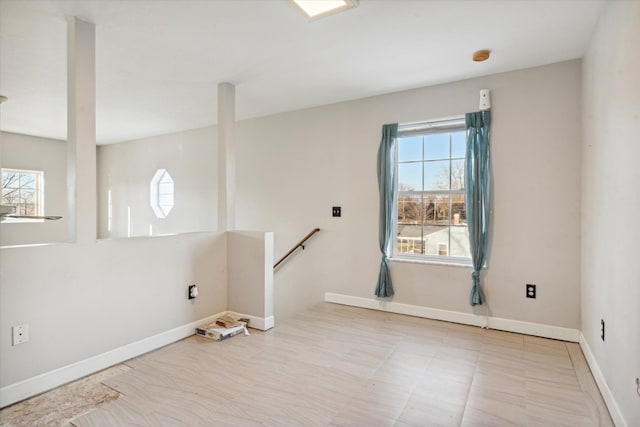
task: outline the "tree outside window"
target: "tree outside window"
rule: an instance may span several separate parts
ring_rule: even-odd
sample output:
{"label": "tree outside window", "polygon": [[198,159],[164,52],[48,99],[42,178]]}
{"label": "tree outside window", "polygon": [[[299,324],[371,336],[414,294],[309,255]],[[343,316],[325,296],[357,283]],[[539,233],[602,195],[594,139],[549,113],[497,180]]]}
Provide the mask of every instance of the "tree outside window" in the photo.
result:
{"label": "tree outside window", "polygon": [[470,254],[464,194],[464,162],[466,141],[463,121],[453,126],[449,125],[444,129],[428,126],[423,131],[413,128],[409,133],[399,129],[396,154],[398,182],[397,193],[397,215],[394,256],[442,259],[459,259],[466,261],[470,259]]}
{"label": "tree outside window", "polygon": [[2,168],[2,204],[16,206],[16,214],[20,215],[35,216],[40,216],[44,215],[44,205],[43,201],[44,195],[44,179],[42,171],[11,169]]}

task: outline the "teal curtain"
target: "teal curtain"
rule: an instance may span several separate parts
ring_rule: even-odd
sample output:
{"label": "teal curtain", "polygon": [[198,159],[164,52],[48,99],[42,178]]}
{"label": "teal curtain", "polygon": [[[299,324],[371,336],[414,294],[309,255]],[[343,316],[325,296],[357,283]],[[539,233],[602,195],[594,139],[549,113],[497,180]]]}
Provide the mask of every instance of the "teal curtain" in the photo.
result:
{"label": "teal curtain", "polygon": [[388,260],[390,245],[392,239],[394,203],[396,186],[395,159],[395,146],[398,128],[398,124],[392,124],[384,125],[382,129],[382,138],[377,156],[377,173],[379,189],[379,244],[382,257],[377,285],[375,291],[375,295],[381,298],[394,296],[394,292],[389,271]]}
{"label": "teal curtain", "polygon": [[480,272],[485,264],[487,257],[487,250],[490,192],[490,125],[491,117],[489,111],[469,113],[465,114],[466,134],[465,187],[466,210],[473,270],[472,275],[473,283],[469,302],[472,306],[481,305],[486,301],[481,287]]}

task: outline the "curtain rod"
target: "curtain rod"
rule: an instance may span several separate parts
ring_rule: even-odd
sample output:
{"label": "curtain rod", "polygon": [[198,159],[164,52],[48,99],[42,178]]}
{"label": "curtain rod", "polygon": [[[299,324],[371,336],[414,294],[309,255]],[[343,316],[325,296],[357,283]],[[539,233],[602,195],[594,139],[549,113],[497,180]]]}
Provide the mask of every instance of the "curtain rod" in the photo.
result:
{"label": "curtain rod", "polygon": [[430,129],[464,125],[465,121],[465,115],[455,116],[444,118],[417,122],[401,123],[398,126],[398,131],[402,131],[404,132],[408,131]]}
{"label": "curtain rod", "polygon": [[398,130],[426,129],[444,126],[451,126],[460,124],[464,124],[464,115],[460,116],[445,117],[440,119],[430,120],[424,120],[419,122],[399,123],[398,126]]}

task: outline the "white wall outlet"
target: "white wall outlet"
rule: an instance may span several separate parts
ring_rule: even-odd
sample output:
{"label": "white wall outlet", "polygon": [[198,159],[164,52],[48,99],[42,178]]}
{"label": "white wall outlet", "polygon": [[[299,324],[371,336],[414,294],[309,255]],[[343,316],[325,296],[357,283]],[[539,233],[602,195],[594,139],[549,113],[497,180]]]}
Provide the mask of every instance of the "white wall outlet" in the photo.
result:
{"label": "white wall outlet", "polygon": [[22,325],[12,326],[12,338],[13,336],[12,344],[13,346],[27,342],[29,341],[28,332],[28,324],[24,324]]}

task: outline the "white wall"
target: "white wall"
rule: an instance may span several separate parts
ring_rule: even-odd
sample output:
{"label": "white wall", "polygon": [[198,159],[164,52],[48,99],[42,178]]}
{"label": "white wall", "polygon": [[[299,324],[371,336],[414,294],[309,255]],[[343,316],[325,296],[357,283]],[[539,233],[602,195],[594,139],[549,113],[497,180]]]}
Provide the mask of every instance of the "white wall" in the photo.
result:
{"label": "white wall", "polygon": [[[640,193],[638,186],[640,179],[640,73],[640,2],[620,1],[611,3],[598,25],[585,58],[583,87],[584,95],[582,160],[583,164],[582,187],[582,332],[612,396],[608,403],[615,401],[621,415],[628,426],[640,426],[640,397],[636,392],[635,378],[640,376],[640,265],[638,261],[638,246],[640,242]],[[605,343],[600,338],[600,318],[606,321]]]}
{"label": "white wall", "polygon": [[254,328],[264,330],[270,329],[274,325],[273,310],[273,233],[257,231],[232,231],[227,233],[227,277],[228,281],[227,302],[227,307],[229,311],[252,316],[250,324]]}
{"label": "white wall", "polygon": [[[94,25],[72,17],[68,24],[68,114],[67,172],[69,236],[72,243],[64,243],[0,248],[0,406],[4,406],[192,334],[196,323],[226,310],[227,296],[226,233],[204,232],[171,236],[105,240],[97,240],[97,203],[98,179],[96,174]],[[123,182],[120,175],[148,168],[168,168],[176,180],[177,202],[176,227],[166,230],[159,227],[158,233],[188,231],[207,223],[216,224],[216,206],[210,204],[217,199],[216,167],[211,174],[209,166],[217,164],[215,135],[205,128],[157,138],[110,150],[101,161],[110,166],[102,182],[120,188],[130,185],[142,193],[141,185]],[[29,341],[12,346],[11,326],[28,324]],[[188,200],[191,208],[205,213],[199,216],[185,216],[179,211],[188,205],[181,198]],[[196,283],[200,290],[199,298],[189,301],[186,289]],[[204,136],[211,145],[197,146],[189,142]],[[188,179],[195,178],[198,184],[182,187]],[[152,169],[146,180],[146,190],[153,175]],[[45,158],[47,153],[37,152],[37,158]]]}
{"label": "white wall", "polygon": [[[237,125],[237,227],[244,229],[274,230],[275,234],[275,257],[279,257],[315,226],[323,230],[275,274],[275,304],[276,318],[288,315],[306,306],[322,300],[325,292],[372,298],[377,278],[380,259],[378,247],[378,195],[375,160],[383,124],[442,118],[478,110],[479,89],[491,88],[493,109],[492,144],[494,187],[493,225],[490,258],[485,281],[491,314],[498,317],[572,328],[580,326],[579,289],[580,258],[580,158],[581,64],[578,60],[402,92],[244,121]],[[471,313],[468,303],[471,281],[469,268],[391,262],[391,269],[396,293],[394,301],[448,310]],[[538,284],[538,299],[525,298],[525,282]],[[342,218],[331,218],[331,206],[343,206]]]}
{"label": "white wall", "polygon": [[[226,310],[226,239],[224,233],[191,233],[177,236],[105,240],[87,244],[62,244],[0,249],[1,268],[0,282],[0,388],[71,364]],[[11,346],[11,326],[29,323],[29,342],[15,346]],[[187,300],[187,286],[196,283],[200,292],[196,300]]]}
{"label": "white wall", "polygon": [[[159,235],[198,231],[217,230],[217,135],[214,126],[115,144],[98,146],[97,156],[98,170],[98,222],[99,238]],[[174,206],[167,218],[157,219],[150,205],[150,181],[158,169],[167,169],[174,181]],[[110,189],[112,200],[112,229],[108,230],[108,193]]]}
{"label": "white wall", "polygon": [[39,170],[44,172],[44,184],[45,196],[44,200],[45,214],[63,216],[62,220],[52,221],[23,223],[0,223],[0,246],[54,242],[62,242],[67,240],[66,227],[66,168],[67,164],[66,153],[66,142],[57,140],[5,132],[0,132],[0,157],[3,168]]}
{"label": "white wall", "polygon": [[[380,260],[377,241],[378,201],[375,161],[382,123],[407,122],[451,116],[477,109],[479,88],[491,88],[493,103],[493,156],[494,192],[492,248],[485,282],[493,316],[572,328],[579,327],[580,181],[580,108],[581,62],[568,62],[239,122],[237,128],[237,228],[275,231],[274,258],[278,258],[316,225],[323,230],[279,269],[275,277],[275,316],[284,317],[323,299],[325,292],[372,298]],[[2,249],[0,255],[0,346],[2,387],[225,310],[227,301],[227,258],[225,234],[198,233],[168,237],[138,238],[36,247]],[[391,267],[396,291],[395,302],[469,313],[470,270],[466,268],[393,262]],[[130,144],[100,148],[99,163],[109,164],[115,174],[116,158],[124,162],[127,156],[143,161],[150,140]],[[215,144],[195,150],[198,164],[192,154],[182,157],[181,167],[210,171],[206,166],[215,164]],[[30,323],[30,343],[11,347],[9,325]],[[193,191],[203,204],[215,203],[215,171],[211,171],[211,185]],[[198,283],[202,295],[193,303],[186,300],[186,286],[191,283]],[[525,300],[524,283],[538,283],[538,300]],[[169,148],[158,152],[179,157],[178,145],[167,141]],[[215,127],[185,132],[210,135],[215,142]],[[331,206],[342,205],[343,218],[331,218]],[[105,169],[99,176],[102,197],[109,174]],[[145,165],[152,173],[167,163]],[[215,224],[215,208],[211,209],[211,224]]]}

